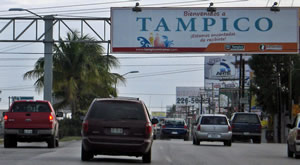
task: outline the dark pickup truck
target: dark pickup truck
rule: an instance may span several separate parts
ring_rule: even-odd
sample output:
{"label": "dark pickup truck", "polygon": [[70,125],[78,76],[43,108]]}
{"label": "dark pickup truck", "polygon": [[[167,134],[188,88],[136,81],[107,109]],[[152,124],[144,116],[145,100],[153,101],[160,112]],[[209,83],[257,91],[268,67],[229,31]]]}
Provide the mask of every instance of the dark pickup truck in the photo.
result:
{"label": "dark pickup truck", "polygon": [[260,120],[257,114],[253,113],[239,112],[235,113],[234,113],[231,119],[232,135],[232,140],[248,140],[252,139],[253,141],[253,143],[261,143],[261,128],[262,128]]}
{"label": "dark pickup truck", "polygon": [[4,147],[7,148],[17,147],[17,142],[42,142],[44,141],[48,143],[48,148],[53,148],[59,145],[58,136],[58,121],[56,120],[56,116],[53,107],[49,101],[41,101],[25,100],[20,101],[16,101],[10,106],[9,111],[5,113],[4,118],[5,123],[4,128]]}

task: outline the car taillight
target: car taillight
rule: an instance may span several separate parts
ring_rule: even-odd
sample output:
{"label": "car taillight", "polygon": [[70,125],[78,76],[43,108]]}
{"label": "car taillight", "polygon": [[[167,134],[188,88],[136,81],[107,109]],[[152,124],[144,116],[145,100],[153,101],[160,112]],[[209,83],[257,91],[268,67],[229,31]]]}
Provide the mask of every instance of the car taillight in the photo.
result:
{"label": "car taillight", "polygon": [[233,123],[231,126],[232,130],[235,126]]}
{"label": "car taillight", "polygon": [[87,133],[88,131],[88,121],[84,121],[82,125],[82,129],[84,133]]}
{"label": "car taillight", "polygon": [[150,123],[146,123],[146,127],[145,132],[146,137],[149,137],[151,135],[152,131],[152,127]]}
{"label": "car taillight", "polygon": [[49,121],[52,122],[53,122],[53,117],[50,113],[49,117]]}
{"label": "car taillight", "polygon": [[228,131],[232,131],[232,127],[230,126],[228,126]]}
{"label": "car taillight", "polygon": [[8,120],[8,116],[6,114],[4,117],[4,121],[7,121]]}
{"label": "car taillight", "polygon": [[184,129],[187,129],[188,128],[187,125],[184,125]]}
{"label": "car taillight", "polygon": [[297,133],[297,138],[295,139],[300,140],[300,130],[298,130]]}
{"label": "car taillight", "polygon": [[197,131],[200,131],[201,130],[201,126],[199,125],[198,124]]}
{"label": "car taillight", "polygon": [[162,128],[166,128],[166,126],[164,125],[162,125]]}

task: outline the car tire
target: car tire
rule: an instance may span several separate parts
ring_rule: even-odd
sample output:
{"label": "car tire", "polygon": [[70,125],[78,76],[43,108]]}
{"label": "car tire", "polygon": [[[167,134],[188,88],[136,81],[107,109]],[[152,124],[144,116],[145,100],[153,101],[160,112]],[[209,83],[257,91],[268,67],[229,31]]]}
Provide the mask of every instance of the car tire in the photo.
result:
{"label": "car tire", "polygon": [[257,137],[253,138],[253,143],[260,144],[261,142],[261,137]]}
{"label": "car tire", "polygon": [[142,158],[143,163],[151,163],[151,147],[148,152],[143,155]]}
{"label": "car tire", "polygon": [[188,136],[184,136],[183,140],[186,141],[190,140],[189,139]]}
{"label": "car tire", "polygon": [[295,158],[298,159],[300,159],[300,154],[295,154]]}
{"label": "car tire", "polygon": [[224,141],[224,145],[227,146],[231,146],[232,145],[232,141],[230,140],[226,140],[228,141]]}
{"label": "car tire", "polygon": [[196,142],[194,136],[193,139],[193,145],[196,145]]}
{"label": "car tire", "polygon": [[17,146],[17,141],[15,137],[14,136],[10,136],[6,135],[4,137],[4,148],[16,148]]}
{"label": "car tire", "polygon": [[56,146],[56,137],[52,135],[48,140],[47,144],[48,142],[48,148],[55,148]]}
{"label": "car tire", "polygon": [[84,161],[88,161],[92,159],[93,159],[94,155],[93,154],[89,152],[84,149],[83,144],[81,147],[81,160]]}
{"label": "car tire", "polygon": [[57,138],[55,142],[56,143],[56,147],[59,147],[59,140]]}
{"label": "car tire", "polygon": [[288,157],[292,158],[293,157],[293,153],[290,149],[289,144],[287,144],[287,151]]}
{"label": "car tire", "polygon": [[196,145],[200,145],[200,140],[196,138],[195,139],[195,143]]}

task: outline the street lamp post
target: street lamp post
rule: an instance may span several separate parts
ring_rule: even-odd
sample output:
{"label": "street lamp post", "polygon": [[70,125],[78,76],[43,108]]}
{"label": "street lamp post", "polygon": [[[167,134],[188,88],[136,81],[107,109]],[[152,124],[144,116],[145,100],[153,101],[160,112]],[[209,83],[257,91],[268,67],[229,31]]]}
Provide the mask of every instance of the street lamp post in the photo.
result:
{"label": "street lamp post", "polygon": [[[121,75],[122,77],[128,74],[135,73],[139,73],[139,71],[131,71],[129,72],[128,72],[124,74]],[[116,87],[117,85],[117,79],[116,77],[115,84],[115,90],[118,88]]]}
{"label": "street lamp post", "polygon": [[48,101],[52,102],[52,97],[53,69],[52,71],[53,61],[52,55],[53,47],[53,24],[54,18],[52,15],[46,16],[43,17],[27,9],[21,8],[10,8],[9,11],[25,11],[30,13],[42,19],[45,23],[45,27],[44,31],[45,37],[43,43],[44,41],[44,100],[48,100]]}

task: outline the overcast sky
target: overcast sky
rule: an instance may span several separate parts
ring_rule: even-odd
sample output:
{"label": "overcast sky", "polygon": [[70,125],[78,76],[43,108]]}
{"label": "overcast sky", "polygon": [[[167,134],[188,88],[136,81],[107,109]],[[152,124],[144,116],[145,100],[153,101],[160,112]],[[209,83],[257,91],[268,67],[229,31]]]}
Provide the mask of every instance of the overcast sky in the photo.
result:
{"label": "overcast sky", "polygon": [[[176,86],[185,87],[204,87],[204,54],[181,55],[186,57],[169,58],[180,55],[161,54],[114,54],[120,60],[120,68],[116,68],[112,72],[124,74],[130,71],[139,71],[139,73],[125,75],[127,79],[126,85],[118,84],[119,95],[124,96],[138,97],[145,101],[150,110],[155,111],[165,111],[165,106],[175,104]],[[34,96],[35,99],[43,99],[43,93],[38,93],[34,90],[33,81],[27,80],[23,80],[23,74],[27,71],[31,70],[36,60],[44,54],[11,54],[6,52],[21,52],[42,53],[44,48],[43,44],[37,43],[0,43],[0,89],[2,92],[0,95],[1,100],[0,105],[0,109],[4,109],[8,108],[8,96]],[[134,6],[136,2],[128,0],[1,0],[0,13],[0,17],[6,17],[15,16],[22,13],[20,16],[32,16],[25,12],[8,12],[8,8],[26,8],[40,15],[55,14],[66,17],[71,16],[83,17],[87,16],[96,17],[110,17],[109,7],[122,6]],[[254,7],[252,6],[267,7],[272,6],[275,0],[215,0],[211,1],[191,0],[140,0],[140,6],[155,7],[206,7],[213,1],[216,7]],[[300,0],[280,0],[280,6],[292,7],[300,7]],[[3,27],[5,22],[0,22],[0,29]]]}

